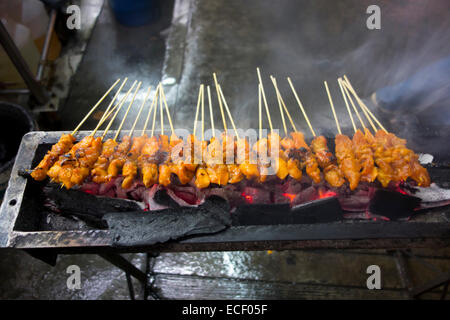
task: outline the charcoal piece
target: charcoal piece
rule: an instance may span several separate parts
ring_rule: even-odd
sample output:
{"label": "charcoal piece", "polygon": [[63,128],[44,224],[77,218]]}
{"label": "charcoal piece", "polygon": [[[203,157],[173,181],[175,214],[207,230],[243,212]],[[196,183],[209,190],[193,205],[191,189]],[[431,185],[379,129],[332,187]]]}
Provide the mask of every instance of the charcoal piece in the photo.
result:
{"label": "charcoal piece", "polygon": [[399,192],[382,189],[378,189],[375,193],[369,204],[369,209],[370,213],[386,217],[392,220],[397,220],[402,218],[406,218],[410,216],[414,213],[414,209],[420,207],[421,199],[417,197],[405,194]]}
{"label": "charcoal piece", "polygon": [[213,234],[227,229],[231,224],[231,220],[228,203],[224,200],[214,196],[207,199],[204,204],[197,207],[185,207],[165,209],[153,212],[132,212],[110,213],[104,216],[109,228],[113,235],[113,246],[122,247],[151,245],[196,235],[200,235]]}
{"label": "charcoal piece", "polygon": [[70,214],[89,215],[94,217],[101,218],[106,213],[115,212],[138,211],[144,209],[144,205],[136,201],[131,200],[98,196],[85,193],[79,190],[60,188],[60,185],[48,184],[43,189],[43,194],[45,207],[51,211],[63,214]]}
{"label": "charcoal piece", "polygon": [[335,197],[329,197],[325,198],[316,200],[306,203],[298,205],[292,208],[291,212],[293,224],[302,224],[325,223],[339,221],[343,220],[343,214],[342,209],[337,198]]}
{"label": "charcoal piece", "polygon": [[266,225],[291,224],[290,205],[285,203],[280,204],[247,204],[238,206],[232,217],[233,221],[233,225]]}

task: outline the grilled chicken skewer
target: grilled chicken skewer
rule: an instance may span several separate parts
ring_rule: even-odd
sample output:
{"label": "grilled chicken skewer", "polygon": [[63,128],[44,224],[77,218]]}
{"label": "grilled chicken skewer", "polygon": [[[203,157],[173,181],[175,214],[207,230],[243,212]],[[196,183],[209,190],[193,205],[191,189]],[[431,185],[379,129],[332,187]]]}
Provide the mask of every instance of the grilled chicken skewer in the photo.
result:
{"label": "grilled chicken skewer", "polygon": [[[57,143],[53,145],[51,149],[47,153],[41,161],[32,172],[31,175],[35,180],[40,181],[44,180],[47,176],[48,171],[58,160],[60,156],[68,152],[72,148],[73,144],[76,140],[75,135],[79,129],[89,117],[109,94],[115,86],[119,83],[120,79],[117,79],[115,83],[111,86],[99,100],[90,110],[83,119],[73,131],[71,134],[63,134]],[[123,83],[118,92],[119,92],[127,80],[126,78]],[[117,94],[112,100],[111,104],[116,100]]]}

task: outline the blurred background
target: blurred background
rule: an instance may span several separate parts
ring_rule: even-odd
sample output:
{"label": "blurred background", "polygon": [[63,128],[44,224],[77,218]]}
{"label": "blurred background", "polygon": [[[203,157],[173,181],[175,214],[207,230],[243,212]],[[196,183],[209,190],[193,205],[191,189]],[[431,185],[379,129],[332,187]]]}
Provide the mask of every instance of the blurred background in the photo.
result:
{"label": "blurred background", "polygon": [[[271,1],[267,0],[232,1],[182,0],[71,0],[0,0],[1,32],[6,32],[20,54],[20,58],[11,59],[11,49],[0,47],[0,198],[6,186],[17,149],[24,132],[35,130],[72,130],[106,90],[120,77],[143,81],[143,88],[163,82],[175,127],[192,130],[199,83],[213,85],[212,73],[216,71],[237,126],[244,129],[258,127],[256,114],[258,98],[256,67],[261,69],[275,128],[282,128],[269,75],[276,76],[283,97],[298,127],[310,138],[307,126],[290,91],[286,76],[291,77],[317,133],[333,136],[336,130],[323,82],[328,82],[344,133],[351,133],[351,127],[336,79],[346,74],[355,88],[388,129],[408,140],[408,145],[418,153],[430,153],[443,162],[450,159],[448,140],[450,136],[450,2],[445,0],[376,1],[362,0]],[[392,252],[373,250],[306,250],[275,252],[223,252],[162,254],[150,260],[142,253],[126,257],[143,270],[152,265],[154,290],[163,298],[281,298],[285,299],[322,298],[406,298]],[[59,256],[56,267],[51,267],[23,252],[2,250],[0,254],[0,299],[129,299],[125,274],[98,257],[91,255]],[[449,272],[449,249],[432,250],[420,249],[413,252],[418,259],[408,259],[414,282],[422,283],[434,277],[429,265],[438,271]],[[366,267],[373,264],[380,265],[383,273],[381,291],[366,289]],[[74,263],[82,269],[82,289],[71,291],[66,288],[66,267]],[[374,4],[381,8],[381,29],[367,29],[367,8]],[[92,129],[102,114],[100,110],[82,127],[86,130]],[[444,287],[427,294],[427,298],[440,299]],[[215,112],[215,123],[221,123],[220,112]],[[144,89],[137,97],[137,105],[144,97]]]}

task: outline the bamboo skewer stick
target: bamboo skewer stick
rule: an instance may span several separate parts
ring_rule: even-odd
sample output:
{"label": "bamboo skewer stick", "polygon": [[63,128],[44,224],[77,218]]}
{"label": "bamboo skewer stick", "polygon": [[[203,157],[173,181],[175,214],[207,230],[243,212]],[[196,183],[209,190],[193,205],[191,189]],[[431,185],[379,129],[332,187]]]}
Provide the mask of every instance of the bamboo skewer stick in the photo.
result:
{"label": "bamboo skewer stick", "polygon": [[83,124],[95,110],[101,103],[109,94],[115,86],[119,83],[120,79],[117,79],[114,83],[105,93],[90,110],[73,131],[71,134],[72,136],[76,134],[76,133],[80,128]]}
{"label": "bamboo skewer stick", "polygon": [[355,133],[357,132],[356,126],[350,108],[345,94],[344,91],[342,83],[342,79],[340,78],[338,78],[338,83],[344,100],[348,113],[350,117],[353,128]]}
{"label": "bamboo skewer stick", "polygon": [[272,80],[278,95],[281,103],[287,116],[294,131],[295,132],[297,132],[296,126],[295,125],[290,114],[290,113],[287,108],[284,101],[278,88],[276,78],[275,80],[274,76]]}
{"label": "bamboo skewer stick", "polygon": [[161,131],[160,135],[164,135],[164,116],[163,111],[162,94],[162,86],[161,84],[160,91],[159,99],[160,111],[160,119]]}
{"label": "bamboo skewer stick", "polygon": [[226,134],[227,132],[227,127],[224,113],[223,108],[222,102],[219,91],[219,86],[216,75],[217,74],[213,73],[214,82],[215,82],[216,89],[219,105],[220,110],[223,122],[223,127]]}
{"label": "bamboo skewer stick", "polygon": [[209,106],[210,116],[212,132],[212,135],[215,139],[215,133],[214,120],[212,108],[211,94],[209,84],[207,87],[208,98]]}
{"label": "bamboo skewer stick", "polygon": [[128,106],[125,114],[117,130],[113,140],[116,141],[117,138],[122,128],[124,123],[133,104],[138,91],[139,91],[140,87],[142,84],[142,82],[139,82],[137,87],[131,100]]}
{"label": "bamboo skewer stick", "polygon": [[316,137],[315,131],[314,130],[306,113],[304,109],[303,105],[300,100],[295,89],[291,80],[290,77],[287,77],[287,79],[290,85],[292,91],[294,95],[302,113],[306,121],[313,136]]}
{"label": "bamboo skewer stick", "polygon": [[334,106],[329,90],[328,86],[326,81],[324,81],[324,83],[327,93],[330,102],[331,110],[332,108],[333,115],[335,119],[339,135],[340,134],[342,134],[338,119],[336,114]]}
{"label": "bamboo skewer stick", "polygon": [[262,138],[262,101],[261,86],[262,85],[258,84],[258,104],[259,122],[259,140],[263,139]]}
{"label": "bamboo skewer stick", "polygon": [[160,93],[160,91],[162,84],[160,83],[158,87],[157,94],[154,98],[154,107],[152,101],[153,119],[152,124],[151,137],[153,137],[154,133],[155,125],[156,115],[158,107],[158,105],[157,105]]}
{"label": "bamboo skewer stick", "polygon": [[[94,136],[97,131],[101,126],[109,115],[110,114],[109,111],[113,105],[122,89],[126,82],[127,82],[128,78],[125,78],[123,82],[116,93],[108,106],[105,111],[99,122],[93,131],[93,132],[89,135]],[[114,110],[117,106],[118,106],[120,102],[113,107]]]}
{"label": "bamboo skewer stick", "polygon": [[364,121],[363,121],[361,116],[360,116],[359,112],[354,103],[347,88],[343,82],[342,80],[343,88],[343,89],[347,97],[350,102],[350,103],[358,118],[363,128],[366,129],[366,127]]}
{"label": "bamboo skewer stick", "polygon": [[164,90],[162,86],[162,84],[160,88],[161,92],[161,93],[165,107],[167,116],[169,121],[169,124],[171,129],[172,135],[175,135],[175,132],[173,127],[172,120],[170,115],[168,106],[165,95]]}
{"label": "bamboo skewer stick", "polygon": [[127,92],[125,96],[123,97],[119,103],[119,105],[106,129],[105,130],[102,136],[102,140],[104,138],[107,132],[114,121],[119,112],[124,104],[125,101],[128,96],[134,88],[137,82],[135,80],[132,86]]}
{"label": "bamboo skewer stick", "polygon": [[365,109],[365,110],[379,126],[381,129],[387,133],[388,132],[380,122],[373,114],[364,102],[360,99],[355,90],[352,86],[349,80],[346,75],[344,75],[345,83],[344,83],[351,92],[355,97],[359,104],[361,108],[361,109]]}
{"label": "bamboo skewer stick", "polygon": [[140,116],[144,106],[147,101],[148,98],[152,88],[153,87],[149,86],[147,92],[143,101],[141,105],[137,115],[130,131],[129,135],[132,136],[136,125]]}
{"label": "bamboo skewer stick", "polygon": [[158,84],[157,88],[156,86],[155,94],[152,100],[151,104],[147,113],[147,116],[145,121],[144,126],[142,130],[141,136],[144,135],[147,128],[148,123],[156,101],[158,96],[159,91],[161,84]]}
{"label": "bamboo skewer stick", "polygon": [[201,112],[201,122],[202,126],[201,133],[201,138],[203,142],[204,140],[204,88],[203,86],[202,95]]}
{"label": "bamboo skewer stick", "polygon": [[[273,85],[275,89],[275,93],[277,94],[278,106],[280,109],[281,120],[283,123],[284,133],[287,138],[288,132],[287,134],[286,122],[284,119],[283,104],[282,106],[281,99],[281,95],[279,89],[278,91],[277,81],[274,76],[270,76],[270,78],[272,81]],[[284,100],[283,103],[284,105]]]}
{"label": "bamboo skewer stick", "polygon": [[269,125],[272,134],[273,130],[272,121],[271,122],[270,114],[267,102],[263,85],[259,67],[257,69],[257,73],[261,90],[263,100],[266,111],[267,117],[268,117]]}
{"label": "bamboo skewer stick", "polygon": [[105,120],[105,116],[113,105],[114,105],[114,103],[117,99],[119,95],[122,90],[128,79],[127,76],[122,83],[118,90],[114,96],[112,100],[106,109],[101,119]]}
{"label": "bamboo skewer stick", "polygon": [[[359,102],[358,103],[362,111],[372,128],[375,133],[377,130],[376,126],[375,125],[365,109],[363,108]],[[356,105],[355,107],[352,98],[351,100],[350,94],[348,95],[351,102],[354,107],[355,110],[357,110],[356,107]],[[349,90],[346,82],[343,82],[344,88],[347,90]]]}
{"label": "bamboo skewer stick", "polygon": [[233,128],[235,132],[237,139],[239,139],[239,137],[234,121],[232,117],[228,106],[222,90],[220,85],[218,86],[220,95],[222,100],[223,100],[223,104],[227,112],[229,118],[231,122]]}
{"label": "bamboo skewer stick", "polygon": [[197,103],[195,116],[194,121],[193,133],[194,137],[196,135],[197,123],[199,111],[201,103],[202,95],[204,86],[202,83],[199,88],[198,98]]}

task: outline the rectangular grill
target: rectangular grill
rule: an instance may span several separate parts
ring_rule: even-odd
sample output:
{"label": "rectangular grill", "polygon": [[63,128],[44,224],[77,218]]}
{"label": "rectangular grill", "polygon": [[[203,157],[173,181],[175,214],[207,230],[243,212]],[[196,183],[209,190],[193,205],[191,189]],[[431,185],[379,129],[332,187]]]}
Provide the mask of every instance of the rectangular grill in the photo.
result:
{"label": "rectangular grill", "polygon": [[[111,230],[104,228],[77,229],[74,220],[67,224],[63,219],[58,230],[49,230],[43,227],[49,217],[38,210],[40,201],[38,189],[43,185],[23,177],[23,172],[33,167],[42,157],[52,144],[57,142],[63,132],[32,132],[25,135],[22,141],[11,176],[10,182],[0,212],[0,247],[7,247],[23,249],[52,249],[62,253],[71,252],[102,252],[106,250],[114,250],[118,252],[152,251],[187,251],[288,249],[303,248],[385,248],[424,247],[447,247],[450,243],[450,229],[449,225],[450,207],[446,206],[425,210],[419,215],[413,215],[409,221],[374,221],[350,219],[334,222],[323,222],[319,219],[313,224],[314,219],[283,220],[282,216],[278,222],[273,216],[269,222],[265,221],[263,225],[245,220],[244,224],[235,219],[231,227],[213,234],[190,235],[179,240],[156,244],[123,245],[118,246]],[[449,184],[450,168],[443,166],[429,169],[433,181],[445,184]],[[254,207],[252,220],[259,218]],[[80,132],[78,138],[84,137],[89,132]],[[319,211],[312,205],[311,210]],[[108,136],[113,136],[115,132],[110,132]]]}

